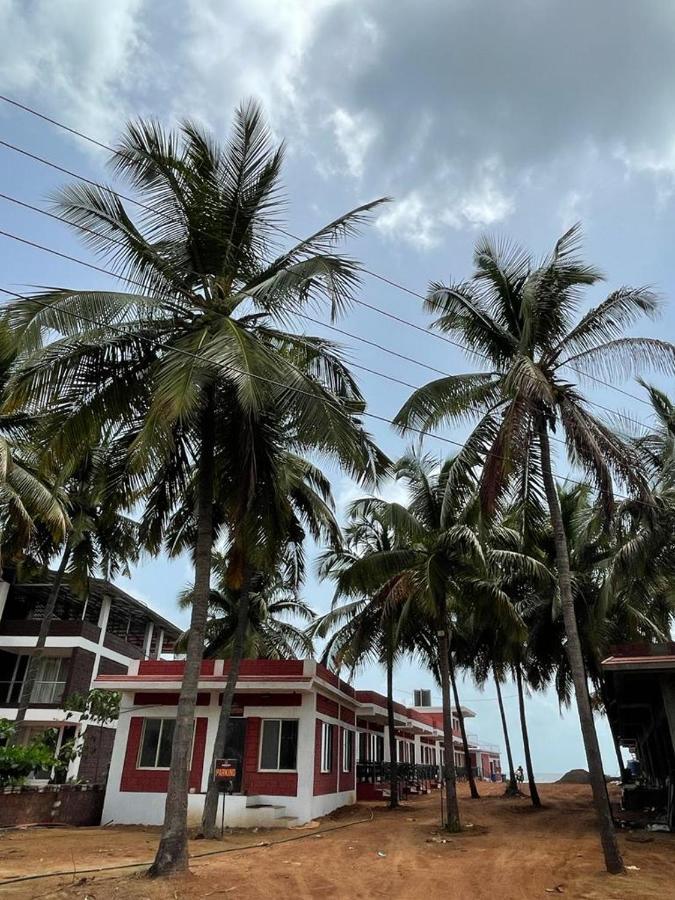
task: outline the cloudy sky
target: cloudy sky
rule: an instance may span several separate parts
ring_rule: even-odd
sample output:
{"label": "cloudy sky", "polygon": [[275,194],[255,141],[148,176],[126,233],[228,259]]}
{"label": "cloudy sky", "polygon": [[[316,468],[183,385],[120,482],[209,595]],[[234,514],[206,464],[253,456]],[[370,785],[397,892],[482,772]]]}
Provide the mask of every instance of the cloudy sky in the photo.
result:
{"label": "cloudy sky", "polygon": [[[665,297],[663,318],[642,328],[643,333],[672,336],[675,216],[675,7],[665,0],[639,4],[625,0],[512,0],[398,0],[394,4],[378,0],[187,0],[161,3],[127,0],[101,4],[80,0],[0,0],[0,91],[102,141],[113,141],[126,119],[152,115],[169,124],[187,116],[201,120],[224,137],[235,105],[250,96],[261,99],[275,133],[286,141],[290,228],[304,234],[356,204],[386,195],[393,198],[350,249],[370,269],[418,292],[432,280],[469,275],[472,244],[483,231],[510,236],[541,256],[573,221],[583,221],[587,257],[607,273],[608,286],[654,284]],[[86,142],[0,102],[0,138],[91,178],[104,178],[105,155]],[[340,322],[342,328],[448,372],[468,367],[459,350],[359,306]],[[553,696],[534,696],[529,705],[537,770],[555,773],[585,763],[575,716],[560,714]],[[105,276],[0,236],[2,287],[20,289],[31,284],[103,285]],[[65,176],[0,146],[0,192],[41,206]],[[148,561],[133,574],[132,590],[169,616],[179,620],[174,597],[190,577],[186,562]],[[87,250],[60,225],[1,200],[1,228],[88,260]],[[417,386],[429,377],[427,370],[352,339],[342,339],[352,361]],[[427,324],[415,297],[365,275],[359,297],[419,326]],[[463,698],[479,714],[472,728],[488,740],[501,741],[492,685],[483,692],[467,682]],[[390,418],[410,389],[360,371],[371,411]],[[590,391],[593,401],[644,420],[649,412],[641,402],[607,388]],[[427,675],[406,664],[398,676],[399,696],[430,683]],[[372,429],[390,455],[399,454],[405,445],[383,424]],[[331,602],[328,588],[310,583],[307,598],[321,611]],[[335,489],[341,504],[355,496],[355,487],[337,475]],[[382,690],[384,676],[376,669],[363,673],[360,684]],[[613,760],[607,730],[601,724],[603,747],[610,770]],[[514,690],[507,686],[508,706],[515,724]],[[524,760],[515,732],[516,764]],[[623,389],[638,395],[637,385],[627,383]],[[429,442],[437,453],[450,448]]]}

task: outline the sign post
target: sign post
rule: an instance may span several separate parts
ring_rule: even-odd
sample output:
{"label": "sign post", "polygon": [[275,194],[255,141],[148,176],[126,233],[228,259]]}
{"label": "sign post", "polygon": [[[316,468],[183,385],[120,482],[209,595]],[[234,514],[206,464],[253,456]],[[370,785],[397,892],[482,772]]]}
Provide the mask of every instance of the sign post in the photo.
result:
{"label": "sign post", "polygon": [[223,758],[221,759],[216,759],[214,766],[214,779],[222,796],[221,823],[221,838],[223,837],[224,831],[225,799],[227,793],[232,794],[235,780],[237,776],[237,772],[238,760],[231,758]]}

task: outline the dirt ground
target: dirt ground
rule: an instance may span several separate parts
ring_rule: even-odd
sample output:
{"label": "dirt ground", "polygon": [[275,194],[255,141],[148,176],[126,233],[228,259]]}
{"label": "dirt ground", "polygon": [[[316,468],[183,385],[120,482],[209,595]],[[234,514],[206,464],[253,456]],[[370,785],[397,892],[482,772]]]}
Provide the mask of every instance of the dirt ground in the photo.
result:
{"label": "dirt ground", "polygon": [[[527,799],[503,799],[500,785],[481,785],[482,800],[472,802],[463,788],[461,809],[466,831],[443,842],[438,833],[439,794],[409,801],[401,811],[390,812],[378,805],[362,804],[342,810],[308,828],[232,833],[219,842],[192,841],[192,855],[225,850],[229,852],[192,859],[190,876],[157,881],[147,880],[141,867],[114,872],[83,873],[87,869],[151,860],[157,841],[157,829],[123,828],[37,829],[7,831],[0,835],[0,895],[4,898],[76,898],[92,900],[182,900],[186,898],[306,898],[436,898],[522,900],[559,894],[591,900],[675,899],[675,834],[653,834],[649,843],[636,843],[619,836],[628,870],[627,875],[614,877],[604,874],[598,839],[593,826],[589,787],[573,785],[543,785],[541,791],[545,809],[534,812]],[[68,873],[43,879],[6,884],[13,877],[53,872]]]}

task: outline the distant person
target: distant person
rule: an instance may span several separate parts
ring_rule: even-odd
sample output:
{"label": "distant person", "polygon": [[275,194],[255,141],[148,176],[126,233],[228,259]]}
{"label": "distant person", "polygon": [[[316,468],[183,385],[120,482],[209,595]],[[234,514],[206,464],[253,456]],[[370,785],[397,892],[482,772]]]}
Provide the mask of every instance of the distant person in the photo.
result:
{"label": "distant person", "polygon": [[524,774],[522,766],[519,766],[516,771],[516,778],[519,783],[523,783],[524,781]]}

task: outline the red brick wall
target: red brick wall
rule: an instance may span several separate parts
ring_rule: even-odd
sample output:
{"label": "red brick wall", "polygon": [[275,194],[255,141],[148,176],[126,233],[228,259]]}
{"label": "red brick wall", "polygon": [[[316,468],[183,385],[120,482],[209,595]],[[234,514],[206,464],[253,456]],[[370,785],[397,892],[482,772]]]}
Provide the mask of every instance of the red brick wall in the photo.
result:
{"label": "red brick wall", "polygon": [[[263,660],[247,659],[241,661],[240,670],[240,675],[270,675],[285,676],[303,675],[303,660]],[[230,665],[229,660],[224,660],[224,674],[228,673]]]}
{"label": "red brick wall", "polygon": [[298,778],[297,773],[277,772],[258,772],[258,765],[260,748],[261,724],[261,719],[257,717],[248,717],[247,722],[243,769],[242,790],[249,795],[258,794],[280,796],[297,796],[297,786]]}
{"label": "red brick wall", "polygon": [[314,796],[337,792],[338,777],[339,747],[339,727],[333,726],[333,768],[331,772],[325,773],[321,772],[321,744],[322,724],[321,720],[317,719],[315,725],[314,782],[313,792]]}
{"label": "red brick wall", "polygon": [[121,663],[102,657],[99,659],[98,675],[105,675],[126,674],[128,671],[128,667]]}
{"label": "red brick wall", "polygon": [[339,748],[340,752],[339,765],[339,791],[349,791],[355,789],[355,779],[356,737],[354,732],[348,730],[351,735],[352,747],[352,763],[350,772],[343,772],[343,740],[342,733],[345,729],[340,728]]}
{"label": "red brick wall", "polygon": [[[166,792],[168,785],[168,770],[137,769],[137,764],[139,748],[141,739],[144,718],[133,716],[130,722],[120,787],[120,791],[139,792]],[[200,792],[204,760],[207,725],[207,718],[197,716],[191,769],[189,781],[189,787]]]}
{"label": "red brick wall", "polygon": [[[144,660],[139,662],[139,675],[182,675],[184,668],[184,661]],[[214,672],[215,660],[203,660],[201,664],[201,674],[206,675],[213,675]]]}
{"label": "red brick wall", "polygon": [[78,770],[78,780],[85,782],[101,784],[105,783],[111,759],[115,733],[115,729],[93,725],[89,725],[85,733],[84,742]]}
{"label": "red brick wall", "polygon": [[89,691],[92,679],[95,655],[89,651],[77,647],[72,650],[69,669],[63,696],[67,699],[71,694],[78,693],[85,693]]}
{"label": "red brick wall", "polygon": [[339,707],[338,703],[322,695],[317,693],[316,698],[316,708],[317,712],[327,716],[332,717],[337,719],[339,715]]}
{"label": "red brick wall", "polygon": [[353,725],[355,722],[355,714],[354,710],[344,706],[340,706],[340,720]]}
{"label": "red brick wall", "polygon": [[77,826],[94,826],[100,824],[104,795],[102,788],[88,789],[64,785],[44,788],[34,788],[24,787],[16,789],[9,793],[0,793],[0,827],[39,823],[50,824],[56,823]]}

